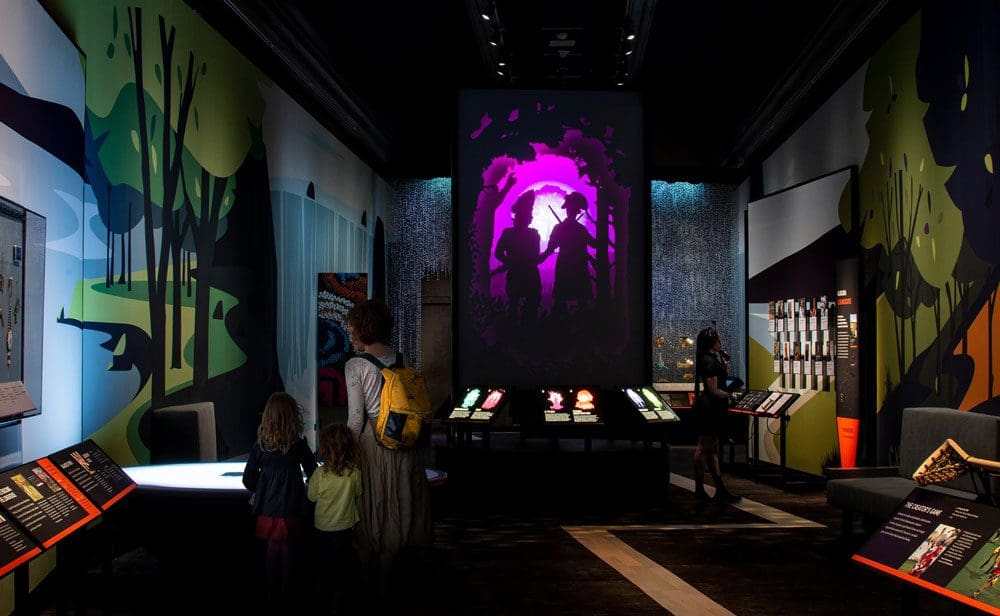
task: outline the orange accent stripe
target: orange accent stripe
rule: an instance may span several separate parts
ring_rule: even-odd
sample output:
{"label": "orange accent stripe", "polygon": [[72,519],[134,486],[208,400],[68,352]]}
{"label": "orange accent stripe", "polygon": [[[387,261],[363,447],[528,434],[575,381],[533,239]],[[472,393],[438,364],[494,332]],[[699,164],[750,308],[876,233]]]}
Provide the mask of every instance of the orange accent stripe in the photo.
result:
{"label": "orange accent stripe", "polygon": [[101,512],[48,458],[41,458],[37,462],[66,492],[77,504],[83,508],[87,515],[82,519],[43,543],[43,547],[48,548],[77,529],[99,516]]}
{"label": "orange accent stripe", "polygon": [[926,581],[920,578],[909,575],[885,565],[859,555],[853,555],[852,559],[858,562],[872,567],[886,573],[960,602],[992,614],[1000,615],[1000,608],[991,605],[948,589]]}
{"label": "orange accent stripe", "polygon": [[860,420],[856,418],[837,417],[836,420],[838,431],[838,437],[841,467],[848,468],[854,468],[856,465],[856,458]]}
{"label": "orange accent stripe", "polygon": [[126,495],[134,490],[138,486],[134,483],[133,483],[117,495],[112,498],[101,507],[105,511],[120,500]]}
{"label": "orange accent stripe", "polygon": [[84,526],[98,516],[90,516],[75,523],[43,543],[43,547],[49,548],[82,526]]}
{"label": "orange accent stripe", "polygon": [[92,517],[88,519],[92,519],[101,513],[98,507],[95,505],[47,458],[41,458],[37,462],[45,471],[49,473],[58,484]]}
{"label": "orange accent stripe", "polygon": [[[967,390],[958,408],[962,410],[968,410],[997,395],[996,388],[993,393],[989,391],[989,355],[991,342],[993,347],[994,359],[993,365],[994,387],[1000,382],[1000,362],[996,359],[1000,354],[1000,335],[996,332],[1000,331],[1000,310],[995,310],[993,316],[993,336],[991,341],[989,336],[989,303],[985,302],[980,311],[969,325],[966,334],[965,356],[972,360],[974,370]],[[959,343],[952,354],[963,357],[963,345]],[[999,285],[996,292],[1000,292]]]}
{"label": "orange accent stripe", "polygon": [[4,576],[15,569],[20,565],[41,553],[41,549],[34,547],[27,552],[23,554],[12,562],[7,564],[6,566],[0,567],[0,577]]}

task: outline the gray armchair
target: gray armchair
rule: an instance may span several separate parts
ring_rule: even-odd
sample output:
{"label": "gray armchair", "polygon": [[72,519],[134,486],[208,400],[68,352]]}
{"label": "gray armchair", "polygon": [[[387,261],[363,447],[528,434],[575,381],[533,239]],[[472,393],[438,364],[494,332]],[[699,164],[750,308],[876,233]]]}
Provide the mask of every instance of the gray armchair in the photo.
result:
{"label": "gray armchair", "polygon": [[150,452],[150,463],[155,464],[162,464],[188,462],[217,462],[217,444],[215,410],[214,403],[209,401],[197,403],[159,408],[152,411],[152,442]]}

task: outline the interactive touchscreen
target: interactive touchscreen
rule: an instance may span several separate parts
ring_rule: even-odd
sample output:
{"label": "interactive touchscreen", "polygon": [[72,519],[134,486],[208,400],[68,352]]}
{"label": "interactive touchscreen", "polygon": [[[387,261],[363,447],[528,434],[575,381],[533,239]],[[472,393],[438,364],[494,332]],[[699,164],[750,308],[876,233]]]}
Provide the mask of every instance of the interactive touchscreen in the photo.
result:
{"label": "interactive touchscreen", "polygon": [[575,423],[598,423],[600,419],[597,406],[597,402],[596,389],[590,388],[582,388],[575,390],[570,390],[573,402],[572,418]]}
{"label": "interactive touchscreen", "polygon": [[755,414],[759,407],[767,400],[772,393],[766,390],[742,390],[734,394],[734,398],[730,411],[740,413],[748,413]]}
{"label": "interactive touchscreen", "polygon": [[452,409],[448,419],[457,419],[479,421],[491,420],[494,415],[505,403],[507,391],[503,388],[469,387],[460,400],[460,404]]}
{"label": "interactive touchscreen", "polygon": [[98,516],[100,511],[48,458],[43,459],[0,473],[0,507],[23,528],[34,541],[47,549],[59,540]]}
{"label": "interactive touchscreen", "polygon": [[449,419],[469,419],[477,403],[482,396],[483,388],[474,387],[467,389],[449,416]]}
{"label": "interactive touchscreen", "polygon": [[554,389],[545,389],[541,391],[543,398],[544,418],[546,423],[559,423],[572,421],[571,412],[573,408],[573,402],[576,398],[572,398],[570,390]]}
{"label": "interactive touchscreen", "polygon": [[136,487],[135,483],[93,440],[89,440],[50,455],[49,459],[82,491],[103,510],[108,509]]}
{"label": "interactive touchscreen", "polygon": [[656,390],[649,386],[623,388],[624,393],[634,408],[648,421],[676,421],[680,419]]}
{"label": "interactive touchscreen", "polygon": [[994,507],[953,497],[937,492],[916,488],[893,515],[852,558],[856,561],[898,578],[993,614],[1000,614],[1000,530],[1000,510]]}
{"label": "interactive touchscreen", "polygon": [[0,514],[0,577],[4,576],[20,565],[41,553],[41,549],[36,546],[5,517]]}

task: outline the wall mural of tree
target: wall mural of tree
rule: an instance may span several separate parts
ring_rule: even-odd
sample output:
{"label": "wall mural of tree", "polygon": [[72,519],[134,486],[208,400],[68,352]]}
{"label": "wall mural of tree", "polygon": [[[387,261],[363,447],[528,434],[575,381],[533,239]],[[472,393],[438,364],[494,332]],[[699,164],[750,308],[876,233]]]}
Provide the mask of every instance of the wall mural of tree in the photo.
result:
{"label": "wall mural of tree", "polygon": [[[922,12],[908,22],[869,60],[864,93],[869,149],[860,170],[859,228],[853,230],[865,252],[865,274],[877,290],[877,400],[880,461],[890,460],[899,435],[901,412],[906,406],[935,405],[995,411],[994,359],[997,343],[993,337],[995,299],[1000,278],[1000,242],[996,242],[999,192],[992,162],[1000,110],[995,74],[1000,66],[1000,48],[995,31],[972,26],[979,23],[998,23],[1000,14],[993,4],[928,2]],[[850,230],[849,215],[842,207],[843,226]]]}
{"label": "wall mural of tree", "polygon": [[[282,387],[276,359],[274,302],[274,253],[266,159],[260,126],[264,104],[257,87],[265,78],[184,6],[140,1],[102,4],[80,22],[79,44],[88,52],[88,95],[85,134],[85,173],[96,203],[96,216],[89,221],[95,236],[106,244],[101,278],[84,278],[72,305],[65,307],[59,322],[108,336],[102,346],[116,355],[107,372],[136,370],[141,378],[126,408],[110,409],[87,425],[100,426],[94,435],[120,461],[143,461],[148,454],[148,409],[193,400],[215,400],[222,444],[238,452],[249,447],[258,411],[269,392]],[[84,387],[99,390],[107,386],[98,377]]]}

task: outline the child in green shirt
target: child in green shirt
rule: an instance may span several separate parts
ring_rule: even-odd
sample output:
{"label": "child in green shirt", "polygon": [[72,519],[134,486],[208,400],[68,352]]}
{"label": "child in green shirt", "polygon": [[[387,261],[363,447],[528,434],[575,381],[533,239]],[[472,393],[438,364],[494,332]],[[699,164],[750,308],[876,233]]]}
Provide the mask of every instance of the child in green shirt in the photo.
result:
{"label": "child in green shirt", "polygon": [[348,586],[349,579],[358,573],[359,565],[357,553],[353,546],[355,526],[359,520],[357,502],[362,491],[360,465],[360,450],[352,433],[345,425],[330,425],[322,429],[319,436],[317,455],[324,463],[309,479],[307,496],[315,505],[314,524],[318,534],[320,550],[318,561],[319,567],[327,572],[327,583],[321,585],[333,591],[334,601],[339,602],[340,591]]}

